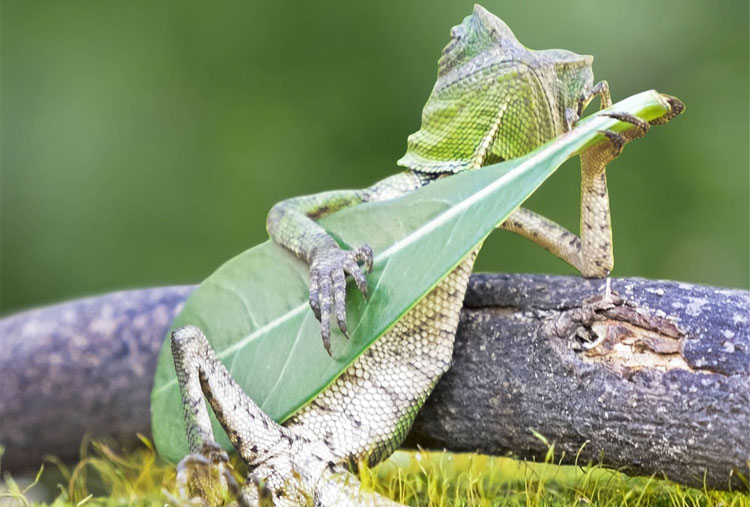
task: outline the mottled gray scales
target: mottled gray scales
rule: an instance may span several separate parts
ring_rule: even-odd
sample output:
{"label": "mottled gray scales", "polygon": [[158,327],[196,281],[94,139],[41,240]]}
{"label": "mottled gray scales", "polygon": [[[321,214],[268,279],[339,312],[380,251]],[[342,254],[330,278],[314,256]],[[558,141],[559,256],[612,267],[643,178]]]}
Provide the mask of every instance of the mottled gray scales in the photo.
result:
{"label": "mottled gray scales", "polygon": [[332,452],[341,460],[355,464],[363,459],[376,463],[396,449],[404,439],[417,412],[439,378],[449,368],[460,309],[475,257],[475,251],[401,319],[338,379],[310,405],[288,421],[285,425],[291,429],[301,426],[315,434],[330,440]]}

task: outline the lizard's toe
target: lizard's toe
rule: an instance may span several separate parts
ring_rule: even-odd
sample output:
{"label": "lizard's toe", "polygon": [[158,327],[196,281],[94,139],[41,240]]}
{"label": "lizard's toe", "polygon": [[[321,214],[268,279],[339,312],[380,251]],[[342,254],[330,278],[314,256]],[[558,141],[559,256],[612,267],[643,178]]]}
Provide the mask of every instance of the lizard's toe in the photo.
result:
{"label": "lizard's toe", "polygon": [[363,263],[366,272],[371,272],[373,264],[373,253],[371,248],[368,244],[363,244],[354,250],[348,252],[348,259],[344,266],[344,271],[352,276],[358,288],[366,299],[368,295],[367,280],[362,270],[359,265],[359,261]]}
{"label": "lizard's toe", "polygon": [[310,281],[309,304],[314,314],[316,319],[320,321],[321,316],[320,313],[320,288],[319,279],[320,275],[318,270],[312,269],[310,275]]}
{"label": "lizard's toe", "polygon": [[609,130],[600,130],[599,133],[603,134],[608,138],[613,151],[612,158],[617,157],[622,151],[627,141],[624,136],[619,133]]}
{"label": "lizard's toe", "polygon": [[359,262],[363,262],[366,269],[369,273],[372,269],[373,263],[373,252],[371,248],[368,244],[362,244],[352,252],[354,259]]}
{"label": "lizard's toe", "polygon": [[666,123],[683,112],[686,106],[678,99],[672,96],[661,94],[662,97],[666,100],[670,107],[670,111],[666,114],[658,118],[654,119],[649,122],[652,125],[660,125]]}
{"label": "lizard's toe", "polygon": [[211,506],[224,504],[230,499],[232,490],[237,490],[238,486],[231,472],[231,466],[226,452],[214,442],[206,442],[200,453],[187,455],[177,464],[176,481],[178,499],[181,504]]}
{"label": "lizard's toe", "polygon": [[323,277],[320,281],[320,294],[319,298],[320,308],[320,313],[319,318],[321,326],[321,335],[325,348],[329,355],[332,355],[330,337],[330,315],[332,300],[332,290],[331,278],[330,277]]}
{"label": "lizard's toe", "polygon": [[343,334],[348,338],[346,318],[346,305],[345,301],[346,297],[346,282],[345,275],[343,270],[339,270],[332,273],[333,287],[333,296],[335,313],[338,325]]}
{"label": "lizard's toe", "polygon": [[352,259],[347,259],[347,261],[344,265],[344,271],[352,276],[357,287],[366,299],[368,296],[368,292],[367,281],[366,277],[362,271],[356,260]]}
{"label": "lizard's toe", "polygon": [[633,139],[645,136],[650,127],[649,123],[629,113],[623,112],[610,112],[603,115],[624,122],[631,124],[635,127],[635,131],[632,135],[628,136]]}

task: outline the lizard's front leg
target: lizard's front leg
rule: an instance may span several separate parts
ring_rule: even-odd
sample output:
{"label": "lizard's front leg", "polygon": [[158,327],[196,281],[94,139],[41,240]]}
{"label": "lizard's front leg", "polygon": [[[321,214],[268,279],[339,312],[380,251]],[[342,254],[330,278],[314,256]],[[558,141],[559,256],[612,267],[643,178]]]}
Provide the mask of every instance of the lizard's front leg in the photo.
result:
{"label": "lizard's front leg", "polygon": [[327,352],[331,355],[330,330],[330,317],[333,310],[337,323],[343,334],[347,336],[346,310],[345,306],[346,274],[351,275],[360,291],[367,297],[367,280],[358,263],[363,263],[367,271],[372,267],[373,253],[369,246],[364,244],[350,251],[343,250],[337,243],[315,220],[341,209],[365,202],[389,199],[418,188],[427,182],[415,174],[406,172],[385,179],[366,189],[360,190],[342,190],[292,198],[276,204],[269,213],[267,220],[267,230],[272,239],[292,252],[310,265],[310,305],[316,317],[320,322],[322,339]]}
{"label": "lizard's front leg", "polygon": [[366,279],[358,263],[363,262],[367,270],[372,269],[372,251],[368,245],[364,244],[351,251],[343,251],[335,241],[323,228],[316,224],[314,220],[337,210],[363,202],[365,198],[364,192],[360,190],[341,190],[294,198],[278,203],[270,210],[267,220],[267,230],[273,240],[290,250],[299,258],[306,261],[310,267],[310,294],[309,303],[316,317],[321,323],[321,335],[326,350],[331,355],[330,332],[330,321],[331,307],[334,307],[338,325],[342,332],[347,336],[347,327],[345,309],[345,300],[346,274],[350,274],[361,292],[367,296],[367,284]]}
{"label": "lizard's front leg", "polygon": [[[624,132],[602,131],[609,141],[596,145],[581,154],[581,186],[580,237],[552,221],[527,209],[519,208],[499,227],[520,234],[538,244],[577,269],[583,276],[600,278],[608,275],[612,270],[614,263],[609,202],[606,178],[606,166],[620,154],[626,143],[644,135],[651,124],[662,124],[681,112],[684,105],[675,99],[670,98],[670,112],[663,117],[647,122],[628,114],[610,112],[608,116],[630,123],[634,126]],[[596,85],[593,89],[592,95],[602,95],[602,107],[611,103],[607,86]],[[581,100],[582,104],[588,103],[592,96],[584,96]]]}

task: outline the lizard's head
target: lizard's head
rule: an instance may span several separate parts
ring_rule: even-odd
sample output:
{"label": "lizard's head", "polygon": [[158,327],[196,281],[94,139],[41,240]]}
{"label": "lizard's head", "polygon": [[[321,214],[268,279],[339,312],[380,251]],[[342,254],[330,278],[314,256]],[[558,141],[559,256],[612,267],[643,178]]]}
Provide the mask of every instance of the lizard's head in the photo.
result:
{"label": "lizard's head", "polygon": [[566,130],[565,111],[569,108],[576,108],[579,97],[593,85],[592,58],[563,50],[533,51],[522,45],[503,21],[479,5],[475,5],[473,13],[451,29],[451,41],[444,49],[438,64],[438,78],[423,111],[421,130],[409,136],[407,152],[397,164],[421,172],[456,172],[523,155]]}
{"label": "lizard's head", "polygon": [[517,40],[510,28],[499,18],[477,4],[474,8],[472,15],[466,17],[461,24],[453,27],[450,32],[451,40],[447,46],[443,49],[441,57],[438,62],[438,85],[442,78],[448,78],[455,70],[461,70],[464,75],[479,71],[490,66],[500,53],[505,53],[505,57],[521,56],[523,52],[527,51]]}

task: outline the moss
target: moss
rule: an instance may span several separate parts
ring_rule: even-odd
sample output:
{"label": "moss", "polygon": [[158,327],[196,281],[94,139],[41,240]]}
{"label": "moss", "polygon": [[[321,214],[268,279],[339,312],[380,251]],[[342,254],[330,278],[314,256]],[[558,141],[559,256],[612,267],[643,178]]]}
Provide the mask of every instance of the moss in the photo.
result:
{"label": "moss", "polygon": [[[712,491],[687,488],[671,482],[654,478],[632,477],[597,465],[577,466],[562,466],[557,464],[554,449],[551,445],[544,464],[473,454],[455,454],[444,452],[398,451],[387,461],[374,468],[362,467],[359,475],[364,487],[372,489],[408,505],[454,506],[557,506],[580,505],[605,506],[703,506],[750,507],[750,498],[746,493]],[[35,478],[27,478],[23,487],[6,473],[0,485],[0,505],[122,505],[129,504],[163,506],[175,492],[175,468],[158,458],[152,444],[142,436],[143,447],[125,454],[117,452],[111,443],[85,441],[81,446],[81,460],[71,468],[50,457]],[[234,463],[238,473],[242,473],[242,464],[235,458]],[[46,492],[47,503],[42,502]]]}

